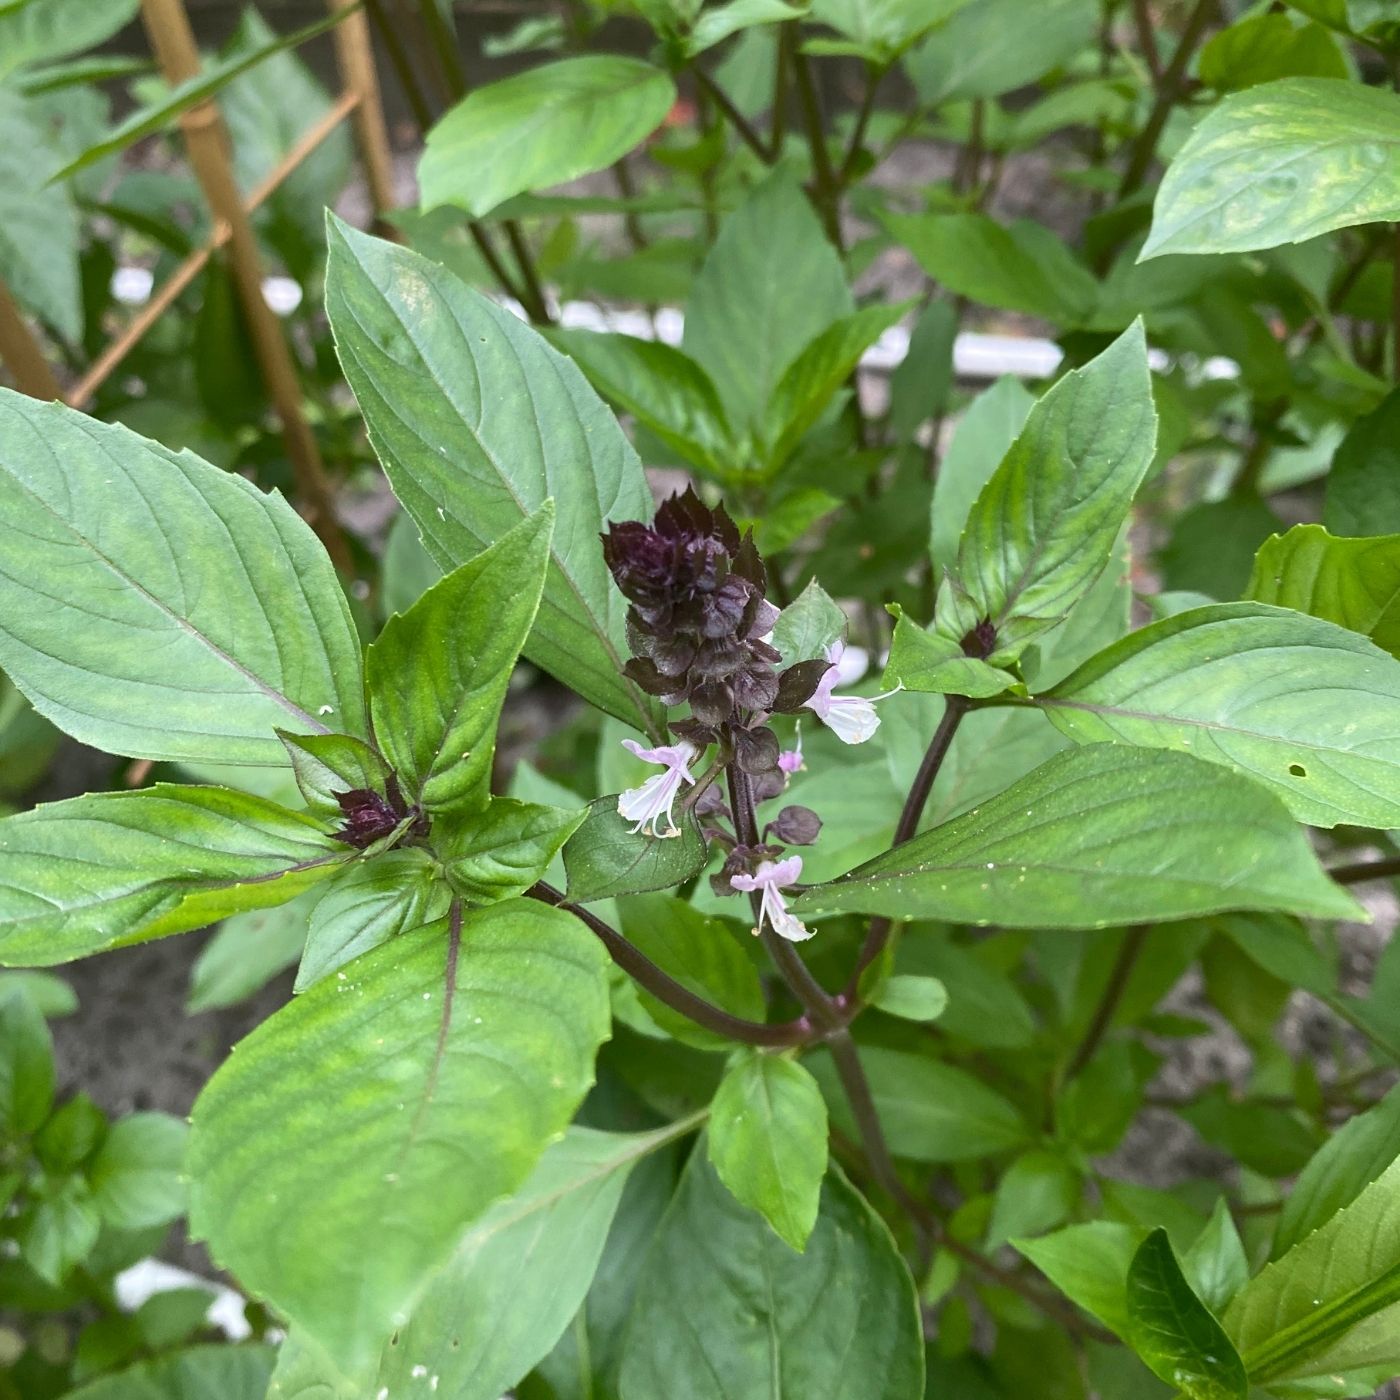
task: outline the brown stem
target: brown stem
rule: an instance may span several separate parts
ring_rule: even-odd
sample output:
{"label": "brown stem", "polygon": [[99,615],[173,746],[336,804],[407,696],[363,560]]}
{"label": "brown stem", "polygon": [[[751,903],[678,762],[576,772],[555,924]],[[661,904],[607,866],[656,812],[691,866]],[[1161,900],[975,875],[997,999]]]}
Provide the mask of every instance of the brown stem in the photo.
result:
{"label": "brown stem", "polygon": [[[909,791],[896,828],[891,848],[900,846],[915,835],[933,785],[950,748],[963,717],[971,706],[963,696],[946,696],[945,710]],[[884,915],[873,918],[856,967],[845,991],[847,1001],[854,1002],[857,996],[860,976],[881,954],[893,928],[893,921]]]}
{"label": "brown stem", "polygon": [[659,1000],[702,1027],[727,1038],[751,1045],[779,1048],[803,1045],[814,1039],[813,1026],[805,1016],[780,1024],[760,1023],[734,1016],[694,993],[673,978],[603,920],[584,907],[569,902],[562,892],[541,881],[526,892],[527,896],[561,909],[580,919],[601,941],[616,964]]}
{"label": "brown stem", "polygon": [[366,10],[385,48],[402,91],[409,105],[421,134],[426,134],[433,121],[430,107],[415,74],[398,30],[385,12],[383,6],[384,0],[365,0]]}
{"label": "brown stem", "polygon": [[840,189],[835,171],[832,166],[820,101],[807,56],[795,47],[792,56],[796,86],[813,161],[815,186],[813,201],[830,241],[844,257],[845,249],[840,222],[839,203]]}
{"label": "brown stem", "polygon": [[1163,77],[1163,72],[1152,19],[1147,0],[1133,0],[1133,15],[1139,46],[1150,73],[1155,88],[1160,88]]}
{"label": "brown stem", "polygon": [[511,219],[504,221],[504,227],[523,280],[524,292],[521,301],[532,323],[539,325],[549,325],[552,319],[531,251],[518,222]]}
{"label": "brown stem", "polygon": [[1110,1026],[1125,993],[1133,970],[1146,945],[1148,925],[1139,925],[1129,929],[1119,950],[1105,987],[1086,1032],[1070,1061],[1065,1073],[1065,1080],[1072,1079],[1080,1073],[1094,1056]]}
{"label": "brown stem", "polygon": [[888,71],[888,66],[867,65],[867,82],[848,148],[836,175],[837,188],[845,189],[851,181],[874,109],[877,93]]}
{"label": "brown stem", "polygon": [[1337,883],[1345,885],[1390,878],[1400,875],[1400,857],[1391,857],[1378,860],[1348,864],[1328,869],[1327,874]]}
{"label": "brown stem", "polygon": [[703,69],[698,66],[693,69],[698,84],[713,101],[741,138],[765,165],[773,165],[774,156],[753,127],[723,91]]}
{"label": "brown stem", "polygon": [[1163,74],[1151,112],[1133,148],[1117,195],[1120,201],[1137,190],[1142,184],[1155,157],[1158,143],[1172,109],[1181,96],[1191,58],[1215,15],[1218,0],[1197,0],[1171,60]]}

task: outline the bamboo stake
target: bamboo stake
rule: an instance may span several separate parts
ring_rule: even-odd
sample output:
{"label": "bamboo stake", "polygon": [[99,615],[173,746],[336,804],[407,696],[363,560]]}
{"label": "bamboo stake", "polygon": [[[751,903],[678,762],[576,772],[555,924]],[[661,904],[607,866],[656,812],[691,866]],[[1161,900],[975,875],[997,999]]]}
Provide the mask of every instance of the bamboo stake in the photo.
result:
{"label": "bamboo stake", "polygon": [[[342,83],[347,93],[354,93],[358,100],[353,116],[355,135],[377,224],[395,205],[393,165],[374,60],[368,21],[363,9],[354,9],[333,31]],[[328,0],[332,12],[352,9],[357,0]]]}
{"label": "bamboo stake", "polygon": [[0,278],[0,359],[11,371],[19,391],[43,401],[61,397],[61,388],[36,338],[25,321],[6,284]]}
{"label": "bamboo stake", "polygon": [[[63,399],[71,407],[84,408],[120,363],[204,268],[213,254],[229,242],[230,230],[228,223],[219,219],[208,242],[190,254],[152,296],[120,334],[108,344],[80,381],[69,390]],[[251,190],[244,207],[249,214],[255,212],[329,135],[356,105],[359,99],[355,93],[345,93],[298,141],[280,162]]]}
{"label": "bamboo stake", "polygon": [[[316,442],[304,415],[298,373],[288,344],[262,293],[262,271],[256,239],[230,162],[227,135],[217,107],[211,100],[189,110],[180,119],[189,159],[212,213],[229,225],[230,263],[261,372],[277,413],[296,481],[300,506],[338,568],[351,571],[351,554],[335,515],[331,490]],[[163,73],[172,86],[197,75],[201,60],[183,0],[142,0],[143,20]]]}

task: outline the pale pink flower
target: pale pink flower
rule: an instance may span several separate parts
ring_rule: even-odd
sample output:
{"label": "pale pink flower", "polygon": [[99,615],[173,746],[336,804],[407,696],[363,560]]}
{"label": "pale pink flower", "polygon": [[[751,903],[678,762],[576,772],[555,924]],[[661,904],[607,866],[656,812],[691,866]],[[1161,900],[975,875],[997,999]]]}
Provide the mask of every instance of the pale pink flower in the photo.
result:
{"label": "pale pink flower", "polygon": [[831,693],[841,679],[841,660],[844,647],[839,641],[826,648],[826,658],[832,664],[805,705],[846,744],[858,744],[868,741],[878,729],[880,721],[874,707],[876,701],[888,698],[903,687],[872,697],[836,696]]}
{"label": "pale pink flower", "polygon": [[[617,809],[622,818],[634,822],[633,832],[664,838],[680,836],[672,815],[673,804],[683,784],[694,784],[696,780],[688,766],[701,752],[685,739],[675,745],[646,749],[632,739],[624,739],[622,745],[644,762],[663,765],[663,771],[650,777],[642,784],[619,795]],[[666,829],[658,830],[657,821],[664,818]]]}
{"label": "pale pink flower", "polygon": [[805,769],[801,738],[801,728],[799,723],[796,728],[795,748],[781,751],[778,758],[778,766],[781,772],[789,777]]}
{"label": "pale pink flower", "polygon": [[743,892],[762,891],[760,915],[780,936],[795,942],[809,939],[814,934],[796,916],[789,912],[780,889],[793,884],[801,877],[802,857],[792,856],[778,862],[763,860],[753,875],[737,874],[730,877],[732,887]]}

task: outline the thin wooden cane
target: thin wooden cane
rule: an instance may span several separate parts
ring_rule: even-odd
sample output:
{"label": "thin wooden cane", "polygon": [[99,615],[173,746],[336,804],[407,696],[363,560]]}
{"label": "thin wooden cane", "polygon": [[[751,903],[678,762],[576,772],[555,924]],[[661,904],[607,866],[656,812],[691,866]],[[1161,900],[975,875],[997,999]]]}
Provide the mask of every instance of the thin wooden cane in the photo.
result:
{"label": "thin wooden cane", "polygon": [[[213,254],[230,240],[230,226],[220,219],[207,243],[190,254],[163,283],[121,332],[105,348],[80,381],[65,394],[65,402],[75,408],[84,408],[127,355],[206,266]],[[360,100],[355,93],[345,93],[297,142],[267,175],[250,191],[244,207],[250,215],[263,205],[345,118]]]}
{"label": "thin wooden cane", "polygon": [[61,388],[40,344],[27,324],[4,281],[0,278],[0,359],[10,370],[19,391],[43,401],[61,397]]}
{"label": "thin wooden cane", "polygon": [[[351,554],[335,515],[331,490],[313,433],[303,413],[301,389],[295,363],[282,329],[262,294],[263,273],[256,239],[231,165],[227,134],[217,107],[211,100],[189,110],[180,119],[188,156],[212,214],[228,224],[230,263],[259,367],[277,413],[294,474],[300,506],[338,568],[350,572]],[[200,71],[200,58],[183,0],[142,0],[142,18],[164,75],[173,86],[194,77]]]}
{"label": "thin wooden cane", "polygon": [[[395,207],[393,165],[374,60],[368,20],[362,9],[357,8],[337,25],[333,32],[341,81],[346,92],[355,94],[358,100],[353,117],[354,132],[377,225],[382,225],[383,216]],[[327,0],[332,12],[349,10],[358,0]]]}

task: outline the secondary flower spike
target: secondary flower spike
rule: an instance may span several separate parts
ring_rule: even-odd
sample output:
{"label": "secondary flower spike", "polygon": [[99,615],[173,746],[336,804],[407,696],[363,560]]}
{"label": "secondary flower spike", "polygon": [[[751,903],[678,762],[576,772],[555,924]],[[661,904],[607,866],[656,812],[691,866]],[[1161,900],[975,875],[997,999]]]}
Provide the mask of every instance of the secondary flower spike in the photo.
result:
{"label": "secondary flower spike", "polygon": [[[618,797],[618,812],[624,819],[634,822],[633,832],[666,838],[681,835],[672,815],[673,804],[683,784],[694,784],[696,780],[688,766],[701,752],[685,739],[673,746],[645,748],[634,740],[626,739],[621,742],[634,755],[646,762],[663,765],[663,771],[650,777],[639,787],[625,791]],[[657,829],[661,818],[667,829]]]}
{"label": "secondary flower spike", "polygon": [[731,887],[742,892],[762,891],[760,915],[780,936],[794,942],[803,941],[814,935],[788,908],[780,890],[795,883],[801,877],[802,857],[793,856],[777,862],[762,860],[753,874],[734,873],[730,878]]}
{"label": "secondary flower spike", "polygon": [[826,658],[831,664],[805,705],[846,744],[859,744],[871,739],[879,727],[880,719],[874,708],[875,702],[896,694],[901,687],[874,697],[836,696],[832,693],[840,678],[839,663],[845,647],[837,641],[826,649]]}

